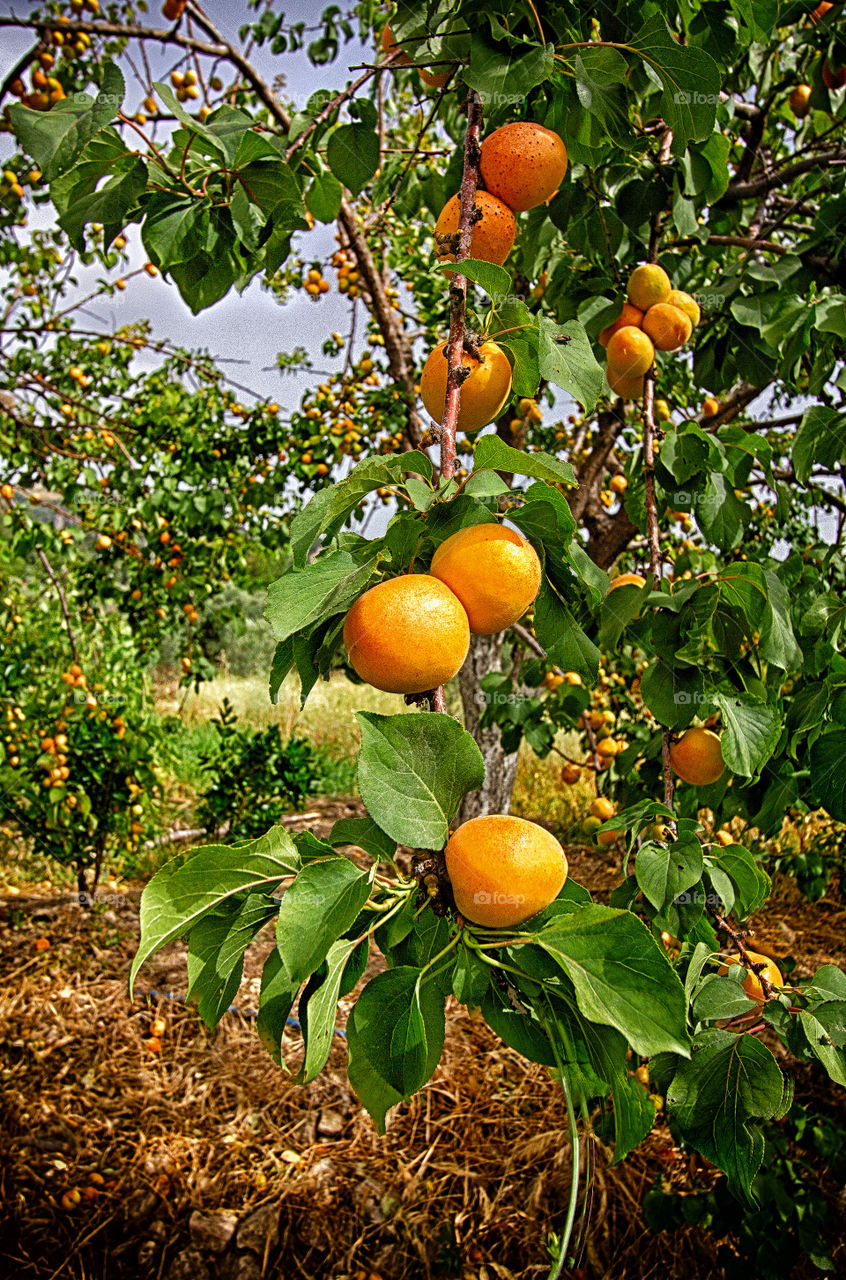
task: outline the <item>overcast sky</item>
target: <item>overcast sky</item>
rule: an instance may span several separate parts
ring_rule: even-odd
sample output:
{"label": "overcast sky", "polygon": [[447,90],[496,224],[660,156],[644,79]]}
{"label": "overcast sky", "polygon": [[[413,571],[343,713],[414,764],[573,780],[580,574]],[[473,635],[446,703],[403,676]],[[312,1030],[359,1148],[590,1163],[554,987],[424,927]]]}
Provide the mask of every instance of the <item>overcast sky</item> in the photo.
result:
{"label": "overcast sky", "polygon": [[[181,299],[174,284],[142,275],[132,280],[125,293],[113,300],[104,299],[88,312],[86,327],[101,327],[107,331],[138,319],[151,318],[159,335],[187,347],[207,347],[235,379],[290,410],[312,378],[281,374],[274,366],[277,353],[301,346],[309,351],[318,368],[340,367],[341,361],[330,361],[319,352],[323,339],[334,330],[347,331],[349,306],[334,289],[315,302],[299,291],[282,307],[254,280],[242,296],[233,292],[195,318]],[[318,88],[342,89],[349,76],[349,66],[373,55],[356,41],[342,47],[337,61],[324,67],[313,67],[304,53],[271,55],[268,46],[255,49],[251,59],[268,79],[285,75],[284,92],[301,104]],[[220,30],[237,44],[239,27],[257,16],[243,0],[206,0],[204,8]],[[0,35],[0,72],[3,76],[32,42],[32,33],[5,28]],[[317,228],[297,241],[302,257],[321,259],[334,248],[334,226]],[[283,6],[287,25],[302,21],[312,25],[323,8],[322,0],[293,0]],[[149,43],[147,47],[153,78],[158,80],[172,63],[174,53]],[[128,230],[131,270],[146,261],[137,226]],[[133,110],[140,109],[143,93],[127,67],[127,106]],[[48,226],[53,220],[52,206],[47,206],[30,218],[30,226]],[[0,12],[25,15],[30,6],[25,3],[0,0]],[[88,293],[102,270],[78,273],[84,292]],[[149,24],[159,25],[160,4],[150,0]],[[0,135],[3,157],[15,150],[12,136]]]}

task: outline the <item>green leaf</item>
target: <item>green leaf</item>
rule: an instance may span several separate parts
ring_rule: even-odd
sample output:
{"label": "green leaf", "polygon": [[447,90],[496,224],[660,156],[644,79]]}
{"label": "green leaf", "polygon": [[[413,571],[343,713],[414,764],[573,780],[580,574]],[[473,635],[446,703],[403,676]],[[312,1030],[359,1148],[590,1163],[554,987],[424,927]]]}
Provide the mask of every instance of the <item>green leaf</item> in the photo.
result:
{"label": "green leaf", "polygon": [[712,132],[721,86],[720,70],[712,58],[703,49],[677,43],[662,13],[655,13],[627,43],[629,48],[638,52],[651,70],[657,74],[663,86],[660,105],[660,115],[673,132],[672,150],[675,155],[682,155],[691,141],[705,141]]}
{"label": "green leaf", "polygon": [[534,608],[535,616],[535,633],[539,642],[546,650],[548,659],[566,671],[575,671],[592,683],[597,677],[601,653],[578,623],[569,607],[563,603],[544,577]]}
{"label": "green leaf", "polygon": [[204,222],[208,224],[207,210],[196,198],[189,196],[180,196],[174,193],[154,193],[145,206],[146,214],[142,227],[142,241],[150,258],[162,271],[167,271],[174,265],[188,261],[205,247],[205,236],[199,229]]}
{"label": "green leaf", "polygon": [[804,485],[807,481],[816,465],[832,471],[846,461],[846,435],[842,410],[816,405],[805,410],[793,444],[793,462],[797,480]]}
{"label": "green leaf", "polygon": [[537,85],[551,76],[554,68],[553,47],[532,44],[521,46],[516,44],[511,50],[500,44],[495,44],[477,28],[471,33],[469,64],[462,69],[462,77],[466,84],[479,92],[484,102],[512,102],[521,100]]}
{"label": "green leaf", "polygon": [[752,1185],[763,1160],[764,1140],[755,1122],[771,1120],[780,1113],[786,1085],[777,1063],[769,1049],[754,1036],[735,1034],[717,1029],[708,1029],[696,1037],[690,1061],[681,1063],[666,1095],[672,1121],[679,1125],[686,1141],[725,1172],[734,1193],[753,1202]]}
{"label": "green leaf", "polygon": [[74,199],[67,211],[57,220],[74,247],[81,250],[84,246],[83,229],[87,223],[98,222],[104,223],[104,234],[107,242],[124,225],[128,214],[134,207],[147,186],[147,166],[140,157],[129,157],[113,165],[113,175],[95,191],[86,196],[74,194]]}
{"label": "green leaf", "polygon": [[297,1079],[298,1084],[307,1084],[319,1074],[328,1059],[332,1044],[337,1017],[340,988],[346,965],[357,944],[356,939],[340,939],[331,946],[325,958],[325,971],[318,976],[315,989],[311,991],[307,1003],[307,1020],[301,1015],[305,1038],[305,1056]]}
{"label": "green leaf", "polygon": [[755,1002],[749,999],[740,982],[728,976],[720,976],[711,973],[704,979],[697,992],[693,1005],[694,1020],[701,1022],[710,1022],[720,1019],[728,1019],[749,1011],[755,1006]]}
{"label": "green leaf", "polygon": [[291,982],[278,950],[274,948],[267,957],[262,972],[259,1005],[256,1021],[256,1030],[261,1042],[277,1065],[282,1065],[281,1046],[288,1019],[299,989],[299,984]]}
{"label": "green leaf", "polygon": [[222,909],[205,914],[189,934],[187,956],[188,998],[198,997],[198,1012],[206,1025],[213,1029],[233,1002],[242,979],[244,953],[259,931],[277,912],[279,905],[277,900],[264,893],[249,893],[239,900],[229,900]]}
{"label": "green leaf", "polygon": [[751,852],[741,845],[731,845],[720,848],[713,846],[708,860],[730,877],[735,893],[732,909],[737,918],[742,920],[759,910],[769,895],[771,887],[770,877],[756,862]]}
{"label": "green leaf", "polygon": [[323,223],[334,222],[338,214],[343,194],[343,186],[332,173],[322,172],[317,174],[306,192],[306,206],[316,220]]}
{"label": "green leaf", "polygon": [[358,767],[359,790],[366,808],[378,824],[393,840],[411,847],[441,850],[446,844],[449,826],[465,793],[482,786],[485,774],[481,752],[471,736],[449,716],[424,712],[406,715],[387,716],[358,712],[362,741]]}
{"label": "green leaf", "polygon": [[333,527],[339,528],[367,494],[383,486],[398,482],[408,473],[420,474],[430,481],[433,473],[432,461],[422,452],[410,451],[400,455],[367,459],[353,467],[345,479],[335,485],[320,491],[295,517],[291,525],[291,547],[295,566],[300,567],[305,563],[308,552],[321,536]]}
{"label": "green leaf", "polygon": [[[183,124],[192,133],[203,139],[213,154],[222,160],[235,158],[232,155],[228,156],[222,139],[214,132],[213,128],[185,110],[168,84],[164,82],[153,82],[153,88],[173,116]],[[183,147],[187,141],[186,137],[182,143]],[[243,124],[240,131],[244,132]]]}
{"label": "green leaf", "polygon": [[362,849],[378,862],[391,862],[396,852],[396,842],[385,833],[370,816],[341,819],[335,822],[329,837],[329,843],[336,847],[354,846]]}
{"label": "green leaf", "polygon": [[457,949],[455,966],[452,973],[452,990],[457,1000],[472,1009],[480,1006],[491,985],[491,968],[481,960],[477,951],[460,941]]}
{"label": "green leaf", "polygon": [[354,923],[369,895],[373,877],[340,855],[329,860],[313,863],[303,868],[283,897],[277,922],[277,946],[292,982],[302,982],[322,964],[333,943]]}
{"label": "green leaf", "polygon": [[659,723],[671,728],[681,729],[689,725],[696,714],[698,705],[702,702],[703,678],[700,669],[695,667],[670,666],[660,658],[645,670],[641,677],[641,693],[645,704]]}
{"label": "green leaf", "polygon": [[720,691],[711,693],[712,700],[721,712],[724,728],[720,741],[724,761],[730,772],[750,777],[758,774],[770,758],[778,742],[781,731],[781,720],[777,709],[756,701]]}
{"label": "green leaf", "polygon": [[142,893],[140,912],[141,938],[130,972],[130,995],[135,977],[142,964],[153,954],[173,939],[188,934],[202,917],[235,896],[253,890],[270,892],[286,878],[296,874],[301,861],[290,836],[281,827],[275,827],[259,839],[237,846],[214,845],[202,847],[183,858],[173,859],[155,874]]}
{"label": "green leaf", "polygon": [[477,470],[470,476],[465,487],[465,492],[469,495],[480,498],[487,497],[494,497],[511,492],[510,488],[494,470]]}
{"label": "green leaf", "polygon": [[635,872],[638,884],[647,899],[660,913],[686,890],[692,888],[701,878],[703,866],[702,846],[695,836],[686,837],[680,835],[678,839],[664,844],[653,842],[644,842],[638,851],[635,864]]}
{"label": "green leaf", "polygon": [[355,196],[359,195],[378,170],[380,159],[380,147],[378,134],[370,127],[361,123],[352,123],[340,126],[331,133],[327,142],[326,160],[335,177]]}
{"label": "green leaf", "polygon": [[582,406],[587,414],[592,412],[604,389],[604,374],[594,355],[592,346],[583,325],[575,320],[561,325],[547,317],[541,317],[539,324],[538,357],[541,377],[568,391]]}
{"label": "green leaf", "polygon": [[366,1031],[363,1037],[357,1025],[357,1003],[352,1009],[347,1025],[348,1066],[347,1070],[349,1081],[358,1098],[372,1118],[379,1134],[384,1135],[387,1112],[403,1100],[403,1095],[392,1087],[372,1064],[368,1052],[368,1037]]}
{"label": "green leaf", "polygon": [[269,694],[272,704],[276,704],[281,686],[294,665],[293,639],[289,637],[285,640],[277,643],[272,661],[269,679]]}
{"label": "green leaf", "polygon": [[440,1058],[444,1037],[444,998],[434,983],[426,980],[418,968],[402,966],[378,974],[364,987],[354,1008],[355,1034],[361,1049],[378,1076],[402,1097],[409,1097],[427,1082]]}
{"label": "green leaf", "polygon": [[696,508],[696,519],[705,536],[723,550],[731,550],[740,544],[745,527],[752,515],[747,504],[738,499],[726,476],[717,471],[708,471],[705,489]]}
{"label": "green leaf", "polygon": [[575,474],[570,464],[543,451],[530,454],[507,445],[496,433],[479,438],[474,455],[474,466],[476,470],[488,469],[527,476],[558,483],[576,484]]}
{"label": "green leaf", "polygon": [[510,274],[502,267],[483,260],[467,258],[455,263],[439,263],[436,269],[440,272],[450,275],[463,275],[469,280],[479,285],[488,295],[495,305],[513,291],[513,283]]}
{"label": "green leaf", "polygon": [[376,554],[360,565],[348,551],[335,551],[319,557],[303,569],[291,569],[268,586],[265,615],[278,642],[337,613],[345,612],[365,589],[373,576],[378,560]]}
{"label": "green leaf", "polygon": [[238,185],[253,204],[267,217],[283,216],[287,219],[301,218],[305,210],[302,195],[294,173],[278,154],[273,160],[255,161],[237,170]]}
{"label": "green leaf", "polygon": [[814,797],[836,821],[846,822],[846,769],[843,764],[846,759],[846,730],[837,729],[822,735],[812,744],[810,752],[811,786]]}
{"label": "green leaf", "polygon": [[646,1056],[666,1050],[687,1054],[684,991],[665,954],[642,922],[629,912],[593,905],[557,918],[534,937],[555,960],[574,984],[578,1006],[583,1015],[592,1021],[617,1028],[637,1052]]}
{"label": "green leaf", "polygon": [[8,109],[15,134],[21,146],[37,163],[45,180],[49,182],[71,167],[89,140],[116,116],[122,105],[125,89],[123,75],[115,62],[106,61],[102,88],[93,100],[87,94],[76,93],[54,105],[46,113],[15,104]]}

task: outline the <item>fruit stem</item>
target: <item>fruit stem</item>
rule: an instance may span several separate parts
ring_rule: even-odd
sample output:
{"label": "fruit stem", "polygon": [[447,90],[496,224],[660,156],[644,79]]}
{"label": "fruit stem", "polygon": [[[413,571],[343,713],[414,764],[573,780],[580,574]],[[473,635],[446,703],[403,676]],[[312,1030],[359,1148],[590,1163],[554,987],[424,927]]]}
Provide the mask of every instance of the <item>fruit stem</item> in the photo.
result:
{"label": "fruit stem", "polygon": [[[560,1052],[556,1035],[551,1033],[551,1026],[544,1025],[554,1055],[567,1110],[569,1134],[571,1145],[571,1182],[567,1216],[559,1247],[558,1257],[548,1279],[559,1280],[569,1251],[569,1245],[573,1230],[578,1202],[579,1184],[580,1145],[576,1113],[563,1061]],[[550,1002],[550,1012],[552,1025],[557,1033],[558,1027]]]}

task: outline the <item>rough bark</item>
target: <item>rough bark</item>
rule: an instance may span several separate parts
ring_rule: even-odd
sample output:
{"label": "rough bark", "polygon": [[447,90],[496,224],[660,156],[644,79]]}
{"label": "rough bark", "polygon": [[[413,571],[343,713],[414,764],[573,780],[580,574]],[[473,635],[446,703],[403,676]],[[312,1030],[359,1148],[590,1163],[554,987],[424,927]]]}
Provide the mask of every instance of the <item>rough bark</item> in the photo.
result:
{"label": "rough bark", "polygon": [[484,704],[480,683],[485,674],[502,671],[502,634],[490,636],[472,636],[469,653],[459,674],[459,684],[464,713],[465,727],[475,739],[482,753],[486,770],[486,780],[482,789],[468,793],[464,798],[457,817],[458,824],[485,814],[509,813],[518,760],[518,753],[506,754],[502,748],[498,726],[480,729],[479,724]]}

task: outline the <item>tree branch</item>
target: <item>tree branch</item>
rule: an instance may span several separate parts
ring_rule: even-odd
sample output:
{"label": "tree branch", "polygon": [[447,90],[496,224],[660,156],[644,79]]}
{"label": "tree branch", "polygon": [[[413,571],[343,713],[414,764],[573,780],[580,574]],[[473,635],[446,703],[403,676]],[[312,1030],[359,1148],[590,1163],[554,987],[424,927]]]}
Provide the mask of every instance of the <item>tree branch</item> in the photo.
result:
{"label": "tree branch", "polygon": [[66,598],[60,583],[41,545],[36,543],[35,550],[37,555],[41,562],[57,593],[67,630],[73,661],[78,662],[79,656],[71,622]]}

